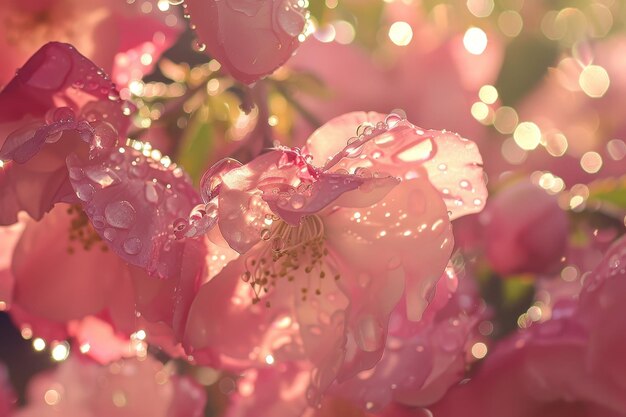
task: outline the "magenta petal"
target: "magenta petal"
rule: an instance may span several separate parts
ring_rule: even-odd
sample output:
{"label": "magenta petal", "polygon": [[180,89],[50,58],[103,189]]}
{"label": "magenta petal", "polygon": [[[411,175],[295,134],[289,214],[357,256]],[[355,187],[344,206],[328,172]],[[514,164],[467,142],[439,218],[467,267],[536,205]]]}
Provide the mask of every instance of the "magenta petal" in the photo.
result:
{"label": "magenta petal", "polygon": [[252,1],[248,0],[229,2],[213,0],[186,0],[187,11],[190,15],[200,42],[205,46],[208,54],[219,61],[236,79],[246,83],[251,83],[271,73],[288,60],[300,44],[298,37],[304,30],[307,11],[302,9],[295,1],[269,0]]}
{"label": "magenta petal", "polygon": [[127,130],[129,122],[127,114],[131,108],[126,103],[120,100],[115,87],[99,68],[82,56],[70,44],[50,43],[43,47],[20,69],[15,77],[0,94],[0,158],[11,161],[4,168],[0,168],[0,224],[8,224],[16,220],[16,213],[20,210],[25,210],[37,220],[56,203],[61,201],[72,202],[76,199],[67,193],[68,188],[67,172],[64,168],[66,156],[71,152],[86,153],[89,149],[96,154],[116,145],[118,132]]}
{"label": "magenta petal", "polygon": [[184,243],[174,242],[173,227],[174,220],[186,216],[199,201],[199,197],[182,169],[174,166],[168,168],[135,150],[128,148],[121,148],[109,156],[105,155],[88,161],[82,161],[77,155],[71,155],[67,161],[71,182],[78,197],[83,203],[85,210],[97,232],[121,258],[133,265],[145,268],[149,273],[164,277],[171,277],[180,275],[180,265]]}

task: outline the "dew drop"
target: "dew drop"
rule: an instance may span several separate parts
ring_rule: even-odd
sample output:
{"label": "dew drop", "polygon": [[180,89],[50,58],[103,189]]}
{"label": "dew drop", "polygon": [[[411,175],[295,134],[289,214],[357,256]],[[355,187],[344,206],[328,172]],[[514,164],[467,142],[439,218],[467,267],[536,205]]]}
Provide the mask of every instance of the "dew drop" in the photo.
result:
{"label": "dew drop", "polygon": [[147,182],[145,186],[145,197],[147,201],[151,203],[156,204],[158,203],[159,197],[158,191],[155,184],[152,182]]}
{"label": "dew drop", "polygon": [[119,202],[110,203],[106,206],[104,212],[106,220],[111,226],[123,229],[128,229],[134,224],[136,215],[134,207],[127,201],[117,201]]}
{"label": "dew drop", "polygon": [[115,184],[120,183],[121,181],[117,174],[110,169],[106,167],[103,168],[99,167],[85,167],[84,172],[89,179],[104,188],[108,187]]}
{"label": "dew drop", "polygon": [[290,36],[295,37],[302,33],[306,22],[302,13],[298,10],[294,4],[293,0],[284,0],[278,10],[278,16],[277,14],[278,23],[283,31]]}
{"label": "dew drop", "polygon": [[270,239],[271,235],[271,231],[268,229],[263,229],[261,232],[261,239],[266,241]]}
{"label": "dew drop", "polygon": [[85,201],[85,202],[90,201],[93,197],[95,191],[93,186],[89,184],[79,184],[76,188],[76,194],[80,200]]}
{"label": "dew drop", "polygon": [[130,255],[134,255],[138,254],[141,250],[142,246],[142,243],[140,239],[136,237],[132,237],[124,241],[123,246],[124,251],[128,254]]}
{"label": "dew drop", "polygon": [[207,46],[203,43],[198,40],[194,40],[192,46],[193,49],[198,52],[203,52],[205,51]]}
{"label": "dew drop", "polygon": [[217,162],[208,170],[204,174],[200,183],[200,189],[202,198],[205,203],[208,203],[216,197],[219,192],[219,188],[222,183],[222,179],[225,174],[234,169],[243,166],[240,162],[231,158],[226,158]]}
{"label": "dew drop", "polygon": [[291,206],[292,208],[297,210],[302,208],[303,207],[304,207],[306,201],[305,197],[299,194],[297,194],[292,196],[290,200]]}
{"label": "dew drop", "polygon": [[110,241],[114,240],[117,234],[117,232],[115,229],[111,228],[106,228],[103,233],[105,239],[109,241]]}
{"label": "dew drop", "polygon": [[77,167],[73,167],[69,168],[69,173],[70,179],[75,180],[80,180],[84,178],[84,173],[82,169]]}

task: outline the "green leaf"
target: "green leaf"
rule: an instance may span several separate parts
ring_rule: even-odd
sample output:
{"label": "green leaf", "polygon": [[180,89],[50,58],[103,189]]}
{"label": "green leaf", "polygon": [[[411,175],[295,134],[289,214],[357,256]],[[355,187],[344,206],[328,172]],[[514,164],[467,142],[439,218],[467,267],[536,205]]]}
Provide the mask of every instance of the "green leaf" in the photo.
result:
{"label": "green leaf", "polygon": [[186,171],[191,177],[195,184],[197,185],[206,167],[206,163],[210,155],[213,148],[213,143],[214,131],[209,119],[205,115],[204,109],[202,107],[194,113],[182,139],[182,144],[179,151],[178,162]]}
{"label": "green leaf", "polygon": [[545,38],[531,35],[516,37],[507,47],[503,64],[496,83],[496,87],[503,104],[507,106],[514,105],[536,86],[546,73],[548,68],[555,62],[558,52],[557,44]]}
{"label": "green leaf", "polygon": [[626,177],[620,178],[610,178],[588,184],[590,192],[587,200],[587,204],[608,204],[616,208],[626,210]]}

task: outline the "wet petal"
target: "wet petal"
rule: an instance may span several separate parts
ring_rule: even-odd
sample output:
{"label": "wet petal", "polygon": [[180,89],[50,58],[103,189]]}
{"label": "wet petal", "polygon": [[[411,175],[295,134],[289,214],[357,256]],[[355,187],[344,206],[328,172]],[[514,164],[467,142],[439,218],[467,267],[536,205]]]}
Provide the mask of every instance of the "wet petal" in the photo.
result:
{"label": "wet petal", "polygon": [[[297,322],[293,320],[293,303],[295,284],[284,280],[263,297],[262,302],[255,302],[256,297],[249,283],[242,280],[246,269],[246,258],[242,256],[228,264],[218,275],[201,287],[191,306],[183,343],[199,363],[236,369],[240,369],[252,366],[266,366],[268,355],[277,362],[303,357]],[[256,248],[249,253],[251,257],[258,253]],[[221,320],[214,320],[219,316]]]}
{"label": "wet petal", "polygon": [[452,219],[462,215],[481,211],[484,205],[487,193],[482,174],[482,160],[475,144],[452,133],[434,130],[426,130],[413,125],[400,114],[383,115],[378,113],[354,112],[333,119],[311,135],[303,152],[312,155],[314,163],[331,170],[345,170],[356,173],[366,171],[369,176],[384,175],[408,179],[426,175],[444,200]]}
{"label": "wet petal", "polygon": [[128,148],[122,148],[109,156],[105,155],[85,162],[75,155],[71,155],[67,160],[71,183],[78,197],[83,203],[85,210],[99,235],[106,241],[115,253],[130,264],[144,268],[150,273],[163,277],[178,276],[185,243],[175,241],[172,225],[176,219],[186,217],[191,210],[200,200],[183,170],[173,165],[168,168],[135,150]]}
{"label": "wet petal", "polygon": [[206,48],[207,53],[218,60],[236,79],[246,83],[251,83],[271,73],[289,59],[299,45],[299,35],[303,32],[306,20],[307,11],[300,6],[296,0],[263,0],[259,1],[239,0],[218,1],[214,0],[186,0],[187,11],[190,15],[199,39],[200,49]]}
{"label": "wet petal", "polygon": [[[50,43],[43,47],[20,69],[15,77],[0,93],[0,158],[11,161],[0,171],[0,225],[15,221],[17,211],[24,208],[32,217],[39,218],[57,202],[67,200],[67,174],[64,170],[64,159],[72,150],[84,153],[90,150],[96,154],[116,146],[118,133],[127,130],[131,107],[120,99],[114,86],[102,70],[81,55],[70,44]],[[28,178],[28,187],[24,186]]]}
{"label": "wet petal", "polygon": [[371,279],[360,279],[365,285],[359,284],[358,280],[350,281],[345,284],[358,293],[375,281],[377,274],[386,274],[400,266],[406,275],[407,300],[409,307],[409,317],[413,320],[419,320],[428,303],[428,293],[433,289],[433,285],[441,275],[449,259],[453,244],[450,224],[444,204],[436,191],[424,177],[404,181],[397,186],[381,201],[369,207],[358,209],[340,209],[325,217],[324,222],[329,247],[345,262],[354,268],[355,273],[362,272]]}
{"label": "wet petal", "polygon": [[[106,252],[106,245],[98,240],[85,222],[76,213],[68,214],[63,208],[59,207],[38,222],[29,223],[16,246],[13,258],[12,269],[15,280],[14,303],[29,313],[53,321],[64,322],[100,312],[106,305],[124,278],[124,265],[119,259]],[[68,303],[68,298],[74,301]]]}

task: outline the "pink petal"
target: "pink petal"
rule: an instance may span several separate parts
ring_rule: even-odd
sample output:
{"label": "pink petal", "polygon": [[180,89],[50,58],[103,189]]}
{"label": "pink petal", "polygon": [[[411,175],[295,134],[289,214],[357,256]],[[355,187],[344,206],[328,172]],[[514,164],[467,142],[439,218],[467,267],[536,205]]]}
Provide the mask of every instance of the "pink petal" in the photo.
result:
{"label": "pink petal", "polygon": [[484,238],[487,256],[494,270],[503,275],[527,272],[546,272],[559,265],[561,257],[565,254],[569,226],[566,212],[560,208],[556,196],[552,196],[540,188],[526,180],[507,187],[495,195],[481,215],[481,222],[484,226]]}
{"label": "pink petal", "polygon": [[479,212],[483,208],[487,193],[482,174],[482,160],[474,143],[455,134],[434,130],[424,130],[411,124],[400,115],[394,114],[387,116],[377,113],[354,112],[346,114],[332,120],[313,133],[307,142],[304,152],[312,155],[314,164],[325,165],[325,169],[340,169],[356,172],[357,168],[371,172],[370,176],[382,173],[393,176],[408,179],[421,175],[424,170],[430,180],[446,203],[453,219],[465,214]]}
{"label": "pink petal", "polygon": [[186,5],[200,42],[205,45],[208,54],[219,61],[236,79],[246,83],[252,83],[271,73],[288,60],[299,45],[299,36],[304,30],[307,11],[300,8],[296,3],[274,0],[224,2],[213,0],[186,0]]}
{"label": "pink petal", "polygon": [[431,298],[432,292],[448,261],[453,245],[453,239],[446,209],[436,190],[423,177],[404,181],[397,186],[380,202],[364,209],[340,209],[324,218],[328,249],[346,266],[341,269],[342,277],[340,285],[350,294],[351,310],[348,327],[355,344],[355,351],[348,365],[343,371],[344,378],[374,365],[382,354],[389,315],[405,291],[410,320],[419,321]]}
{"label": "pink petal", "polygon": [[[214,366],[226,367],[230,369],[240,369],[252,366],[266,366],[268,354],[277,362],[299,358],[303,355],[297,324],[293,320],[293,303],[295,284],[282,281],[258,303],[254,302],[255,296],[249,283],[244,282],[241,278],[246,270],[246,259],[241,257],[230,263],[216,276],[201,287],[191,306],[188,318],[184,339],[185,346],[198,362]],[[255,257],[255,249],[249,255]],[[268,301],[271,307],[265,306]]]}
{"label": "pink petal", "polygon": [[178,276],[185,246],[184,242],[175,241],[173,231],[174,220],[186,216],[200,200],[182,169],[174,166],[168,168],[135,150],[130,148],[121,148],[120,150],[88,161],[81,160],[77,155],[71,155],[67,161],[71,182],[76,194],[83,204],[96,230],[118,256],[132,264],[146,269],[149,273],[164,277]]}
{"label": "pink petal", "polygon": [[[112,14],[116,29],[119,34],[119,41],[113,61],[114,65],[111,73],[111,77],[121,91],[133,81],[139,80],[152,72],[162,53],[173,45],[184,28],[183,20],[172,10],[164,12],[154,6],[147,14],[142,2],[135,2],[131,4],[111,4],[111,8],[115,9]],[[110,42],[110,31],[107,31],[98,36],[100,42]]]}
{"label": "pink petal", "polygon": [[[57,202],[72,200],[67,194],[67,175],[63,168],[65,156],[73,149],[85,152],[89,149],[96,153],[116,145],[118,132],[127,130],[129,122],[127,115],[130,109],[128,104],[120,100],[115,87],[99,68],[82,56],[70,44],[50,43],[43,47],[20,69],[15,77],[0,94],[0,158],[14,161],[0,170],[0,209],[0,223],[5,224],[15,221],[17,211],[24,208],[32,217],[39,218]],[[24,188],[24,181],[28,178],[29,186]],[[80,142],[88,142],[88,147]]]}
{"label": "pink petal", "polygon": [[[12,269],[15,281],[14,303],[30,313],[53,321],[64,322],[97,313],[104,308],[124,278],[124,265],[119,259],[106,252],[106,246],[97,239],[91,240],[94,236],[87,223],[77,214],[69,215],[63,207],[59,207],[38,222],[29,223],[16,246],[13,258]],[[70,232],[74,236],[76,240],[70,240]]]}
{"label": "pink petal", "polygon": [[21,221],[9,227],[0,227],[0,312],[9,309],[12,302],[12,296],[14,284],[14,278],[11,271],[11,261],[14,249],[20,237],[25,225],[25,221]]}

